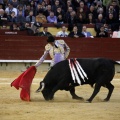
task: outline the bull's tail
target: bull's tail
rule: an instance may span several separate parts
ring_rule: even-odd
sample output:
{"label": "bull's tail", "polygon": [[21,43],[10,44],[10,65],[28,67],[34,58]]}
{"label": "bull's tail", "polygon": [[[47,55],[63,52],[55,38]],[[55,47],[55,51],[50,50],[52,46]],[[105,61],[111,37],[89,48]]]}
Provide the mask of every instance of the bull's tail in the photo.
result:
{"label": "bull's tail", "polygon": [[[112,60],[110,61],[115,65],[120,65],[120,62],[119,62]],[[120,71],[115,72],[118,73],[120,73]]]}
{"label": "bull's tail", "polygon": [[120,65],[120,62],[119,62],[112,60],[110,61],[114,64]]}

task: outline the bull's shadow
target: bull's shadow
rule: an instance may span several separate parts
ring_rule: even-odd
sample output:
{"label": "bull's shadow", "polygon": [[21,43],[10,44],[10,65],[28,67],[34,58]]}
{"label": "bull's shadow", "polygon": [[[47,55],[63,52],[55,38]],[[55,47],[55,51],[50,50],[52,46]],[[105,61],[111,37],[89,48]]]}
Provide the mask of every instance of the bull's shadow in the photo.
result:
{"label": "bull's shadow", "polygon": [[[76,99],[83,100],[83,98],[76,95],[75,91],[75,87],[81,85],[88,84],[93,87],[94,84],[94,90],[91,96],[87,101],[87,102],[91,102],[100,90],[101,86],[102,86],[108,89],[108,93],[106,99],[105,97],[104,101],[109,101],[111,96],[114,89],[114,87],[111,83],[112,80],[115,74],[115,64],[120,64],[112,60],[103,58],[86,58],[84,59],[72,59],[73,62],[71,64],[71,61],[65,60],[58,63],[53,67],[49,70],[42,82],[40,82],[40,85],[36,92],[40,92],[41,91],[45,100],[52,100],[54,97],[55,92],[59,90],[64,90],[69,91],[73,99]],[[77,69],[77,73],[75,69],[75,67]],[[73,71],[71,70],[70,69],[70,68],[74,70]],[[76,62],[77,60],[77,64]]]}

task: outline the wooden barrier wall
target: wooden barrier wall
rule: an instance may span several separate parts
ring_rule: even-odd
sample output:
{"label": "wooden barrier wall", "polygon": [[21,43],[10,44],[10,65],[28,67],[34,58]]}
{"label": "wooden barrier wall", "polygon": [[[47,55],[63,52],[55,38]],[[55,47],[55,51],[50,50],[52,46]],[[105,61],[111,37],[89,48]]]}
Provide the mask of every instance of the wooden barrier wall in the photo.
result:
{"label": "wooden barrier wall", "polygon": [[0,29],[0,35],[21,35],[28,36],[27,30],[23,31],[19,31],[15,30],[17,31],[12,31],[8,29]]}
{"label": "wooden barrier wall", "polygon": [[[44,47],[47,42],[46,41],[47,38],[46,37],[22,36],[2,36],[4,35],[0,36],[0,60],[36,60],[40,58],[44,51]],[[59,39],[64,39],[71,49],[71,51],[69,57],[70,58],[88,58],[99,57],[103,57],[113,59],[119,61],[120,59],[120,39],[106,38],[61,38]],[[50,59],[49,57],[46,59]],[[58,39],[60,38],[55,38]]]}

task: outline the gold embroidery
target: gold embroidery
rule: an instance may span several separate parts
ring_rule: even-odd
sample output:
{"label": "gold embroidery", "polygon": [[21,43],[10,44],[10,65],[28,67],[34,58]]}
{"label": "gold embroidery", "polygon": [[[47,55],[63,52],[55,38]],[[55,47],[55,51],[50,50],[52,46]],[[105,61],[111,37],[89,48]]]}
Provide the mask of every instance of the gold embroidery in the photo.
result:
{"label": "gold embroidery", "polygon": [[54,46],[52,46],[52,45],[48,43],[45,47],[45,50],[49,50],[49,51],[50,56],[53,60],[54,56],[55,53],[60,53],[64,54],[65,53],[64,49],[64,45],[63,47],[64,43],[65,45],[64,40],[56,40],[59,42],[58,47],[58,48]]}
{"label": "gold embroidery", "polygon": [[47,44],[45,47],[45,50],[51,50],[49,49],[53,46],[51,44]]}
{"label": "gold embroidery", "polygon": [[64,44],[64,40],[57,40],[60,44]]}
{"label": "gold embroidery", "polygon": [[49,52],[51,58],[53,59],[54,57],[54,50],[53,45]]}

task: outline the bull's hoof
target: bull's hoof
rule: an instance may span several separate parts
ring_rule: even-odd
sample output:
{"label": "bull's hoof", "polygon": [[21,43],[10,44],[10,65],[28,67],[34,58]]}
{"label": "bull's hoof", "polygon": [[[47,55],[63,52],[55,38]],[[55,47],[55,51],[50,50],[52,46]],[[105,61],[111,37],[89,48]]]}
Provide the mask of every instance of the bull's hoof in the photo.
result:
{"label": "bull's hoof", "polygon": [[49,99],[44,99],[47,101],[49,101]]}
{"label": "bull's hoof", "polygon": [[49,97],[44,100],[49,101],[54,99],[55,98],[51,97],[52,98]]}
{"label": "bull's hoof", "polygon": [[53,100],[54,99],[53,95],[51,95],[47,98],[50,100]]}
{"label": "bull's hoof", "polygon": [[102,101],[104,102],[108,102],[110,100],[106,98]]}
{"label": "bull's hoof", "polygon": [[85,101],[85,103],[91,103],[92,101],[88,99],[88,100]]}
{"label": "bull's hoof", "polygon": [[74,96],[76,97],[72,97],[72,99],[80,100],[84,100],[84,98],[82,97]]}
{"label": "bull's hoof", "polygon": [[49,99],[49,100],[53,100],[55,98],[52,97],[50,98]]}

